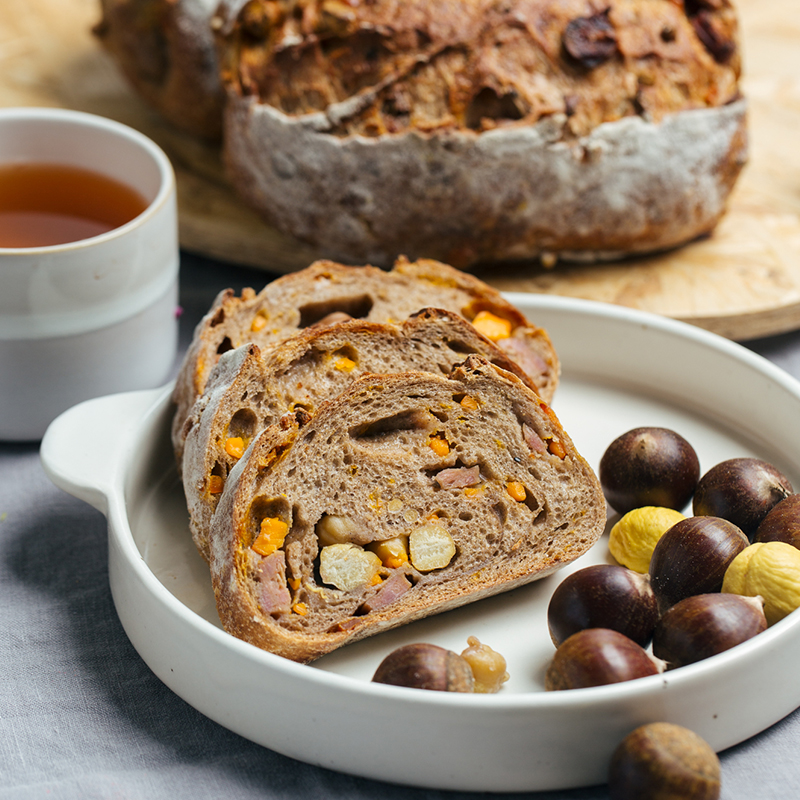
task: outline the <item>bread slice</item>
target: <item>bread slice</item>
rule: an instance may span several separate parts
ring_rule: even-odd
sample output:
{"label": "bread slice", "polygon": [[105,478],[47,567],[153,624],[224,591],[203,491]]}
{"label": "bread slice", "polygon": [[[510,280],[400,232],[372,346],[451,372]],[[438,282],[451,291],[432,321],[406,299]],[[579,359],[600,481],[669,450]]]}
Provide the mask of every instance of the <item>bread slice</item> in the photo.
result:
{"label": "bread slice", "polygon": [[524,372],[496,346],[459,315],[439,309],[423,309],[401,325],[352,320],[325,327],[312,327],[264,353],[254,344],[225,353],[210,376],[204,395],[196,402],[187,420],[182,475],[193,537],[198,549],[208,561],[208,531],[223,483],[244,448],[259,432],[296,407],[313,414],[321,403],[338,395],[349,383],[364,374],[421,371],[447,374],[469,354],[480,354],[499,367],[513,373],[535,391]]}
{"label": "bread slice", "polygon": [[560,368],[556,352],[545,330],[534,325],[499,293],[480,280],[439,262],[423,259],[413,263],[401,257],[389,272],[370,266],[354,267],[321,260],[301,271],[283,276],[270,283],[259,293],[246,288],[238,298],[231,289],[221,293],[197,327],[179,373],[174,392],[176,407],[172,435],[176,454],[181,464],[186,419],[196,399],[203,394],[209,374],[224,352],[251,342],[265,349],[311,326],[350,317],[379,322],[402,321],[426,306],[450,310],[473,322],[482,310],[508,322],[509,335],[494,337],[497,345],[524,370],[542,398],[550,402],[556,389]]}
{"label": "bread slice", "polygon": [[298,409],[261,433],[230,473],[211,526],[210,567],[219,615],[225,629],[234,636],[290,659],[305,663],[349,642],[540,579],[583,554],[603,533],[606,511],[598,480],[548,406],[515,377],[477,356],[470,356],[448,376],[416,372],[362,376],[312,416]]}

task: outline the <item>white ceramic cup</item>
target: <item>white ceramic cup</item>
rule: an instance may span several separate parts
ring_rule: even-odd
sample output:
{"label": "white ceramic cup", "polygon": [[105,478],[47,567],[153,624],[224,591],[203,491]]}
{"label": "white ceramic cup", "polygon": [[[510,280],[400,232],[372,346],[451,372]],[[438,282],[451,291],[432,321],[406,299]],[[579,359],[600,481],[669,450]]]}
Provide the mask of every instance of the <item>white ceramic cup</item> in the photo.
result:
{"label": "white ceramic cup", "polygon": [[91,397],[158,386],[168,378],[176,355],[178,334],[177,305],[179,254],[175,181],[170,161],[158,146],[139,132],[108,119],[70,110],[42,108],[0,108],[0,165],[23,162],[53,163],[92,170],[126,184],[144,197],[148,207],[130,222],[99,236],[59,245],[27,248],[0,248],[0,440],[39,440],[50,422],[67,408]]}

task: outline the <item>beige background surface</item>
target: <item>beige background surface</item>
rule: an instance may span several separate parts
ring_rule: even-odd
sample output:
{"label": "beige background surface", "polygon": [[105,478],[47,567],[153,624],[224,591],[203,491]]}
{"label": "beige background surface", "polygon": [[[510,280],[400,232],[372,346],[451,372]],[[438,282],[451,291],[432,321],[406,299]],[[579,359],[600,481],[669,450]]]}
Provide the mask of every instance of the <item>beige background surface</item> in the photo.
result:
{"label": "beige background surface", "polygon": [[[800,328],[800,4],[795,0],[742,0],[738,4],[742,23],[745,70],[743,89],[750,102],[751,158],[734,192],[728,213],[712,237],[662,255],[597,265],[559,265],[549,271],[536,264],[509,266],[488,265],[479,272],[482,278],[504,290],[539,292],[599,300],[647,310],[688,321],[739,340]],[[92,36],[90,28],[100,17],[98,0],[4,0],[0,24],[0,106],[61,106],[101,114],[131,125],[157,141],[172,158],[178,176],[181,244],[186,250],[277,273],[305,267],[318,253],[275,231],[242,206],[226,182],[218,151],[171,129],[137,99]]]}

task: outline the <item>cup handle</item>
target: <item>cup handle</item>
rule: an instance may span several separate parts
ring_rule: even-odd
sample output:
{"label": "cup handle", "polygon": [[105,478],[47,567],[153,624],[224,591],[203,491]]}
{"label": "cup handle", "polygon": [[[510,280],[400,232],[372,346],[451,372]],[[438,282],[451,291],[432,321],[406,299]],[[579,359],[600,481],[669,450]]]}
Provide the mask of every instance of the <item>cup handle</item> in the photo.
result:
{"label": "cup handle", "polygon": [[108,499],[118,479],[134,431],[146,414],[163,394],[172,390],[169,386],[157,389],[122,393],[100,397],[83,402],[65,411],[50,424],[41,442],[40,459],[47,476],[57,487],[86,502],[106,515],[108,508]]}

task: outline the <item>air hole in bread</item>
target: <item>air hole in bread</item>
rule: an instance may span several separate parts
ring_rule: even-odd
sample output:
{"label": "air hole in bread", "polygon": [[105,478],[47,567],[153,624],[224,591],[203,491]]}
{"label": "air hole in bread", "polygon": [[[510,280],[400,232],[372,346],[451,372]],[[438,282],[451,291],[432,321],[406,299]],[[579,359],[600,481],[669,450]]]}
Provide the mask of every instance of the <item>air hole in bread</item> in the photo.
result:
{"label": "air hole in bread", "polygon": [[217,355],[222,355],[227,352],[233,349],[233,345],[231,339],[225,336],[218,346],[216,350]]}
{"label": "air hole in bread", "polygon": [[299,328],[305,328],[315,324],[332,314],[344,314],[353,318],[366,318],[373,307],[373,299],[366,295],[362,296],[337,298],[319,302],[307,304],[299,308],[300,317]]}
{"label": "air hole in bread", "polygon": [[475,348],[459,340],[452,340],[448,339],[445,343],[449,349],[459,354],[468,355],[475,353]]}
{"label": "air hole in bread", "polygon": [[442,423],[448,422],[449,418],[447,411],[442,409],[438,410],[430,409],[430,414]]}
{"label": "air hole in bread", "polygon": [[472,520],[474,515],[468,511],[463,511],[458,514],[458,519],[465,522],[468,522]]}
{"label": "air hole in bread", "polygon": [[508,515],[508,510],[506,506],[503,502],[496,502],[491,508],[491,509],[497,517],[501,525],[505,525]]}
{"label": "air hole in bread", "polygon": [[430,421],[427,413],[417,409],[409,409],[393,415],[362,424],[350,429],[349,434],[351,438],[363,441],[384,439],[397,433],[422,431],[427,432],[430,428]]}
{"label": "air hole in bread", "polygon": [[256,415],[250,408],[241,408],[233,416],[228,426],[228,437],[240,437],[246,440],[251,439],[255,433],[258,425],[258,420]]}
{"label": "air hole in bread", "polygon": [[224,308],[219,308],[209,322],[209,326],[213,328],[221,324],[225,321],[226,316]]}
{"label": "air hole in bread", "polygon": [[484,126],[483,120],[519,120],[524,115],[518,106],[515,94],[511,93],[500,95],[493,88],[485,87],[474,96],[467,109],[465,122],[468,127],[474,130],[481,130]]}

